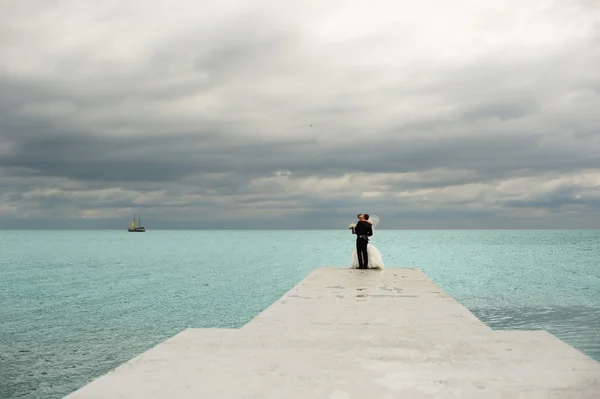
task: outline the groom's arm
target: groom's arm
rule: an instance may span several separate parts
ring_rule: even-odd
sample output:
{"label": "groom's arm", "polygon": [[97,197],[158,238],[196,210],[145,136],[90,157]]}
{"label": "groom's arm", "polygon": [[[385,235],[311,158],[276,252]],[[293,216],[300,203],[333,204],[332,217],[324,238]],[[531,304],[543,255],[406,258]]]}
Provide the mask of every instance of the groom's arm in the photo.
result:
{"label": "groom's arm", "polygon": [[373,226],[369,224],[367,235],[370,236],[374,235],[373,234],[372,227]]}

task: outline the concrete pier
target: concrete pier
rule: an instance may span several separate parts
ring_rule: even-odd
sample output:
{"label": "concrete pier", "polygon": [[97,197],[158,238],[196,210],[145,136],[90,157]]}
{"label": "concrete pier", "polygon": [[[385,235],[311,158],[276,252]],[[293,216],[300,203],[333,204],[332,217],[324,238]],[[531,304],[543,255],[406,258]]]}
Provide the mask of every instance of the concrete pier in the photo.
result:
{"label": "concrete pier", "polygon": [[424,398],[600,398],[600,364],[545,331],[493,331],[417,269],[353,270],[338,268],[319,268],[241,329],[187,329],[71,394],[68,399],[165,398],[275,398],[279,399]]}

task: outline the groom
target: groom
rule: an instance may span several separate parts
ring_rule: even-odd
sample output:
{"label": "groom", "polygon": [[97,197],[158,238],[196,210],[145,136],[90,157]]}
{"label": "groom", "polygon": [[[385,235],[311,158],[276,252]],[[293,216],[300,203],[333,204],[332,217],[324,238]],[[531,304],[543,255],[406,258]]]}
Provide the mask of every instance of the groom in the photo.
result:
{"label": "groom", "polygon": [[369,237],[373,235],[372,229],[372,225],[368,222],[369,218],[368,214],[358,215],[359,220],[356,225],[353,229],[352,232],[357,235],[356,244],[357,253],[359,265],[359,269],[368,269],[368,259],[367,246],[369,242],[368,236]]}

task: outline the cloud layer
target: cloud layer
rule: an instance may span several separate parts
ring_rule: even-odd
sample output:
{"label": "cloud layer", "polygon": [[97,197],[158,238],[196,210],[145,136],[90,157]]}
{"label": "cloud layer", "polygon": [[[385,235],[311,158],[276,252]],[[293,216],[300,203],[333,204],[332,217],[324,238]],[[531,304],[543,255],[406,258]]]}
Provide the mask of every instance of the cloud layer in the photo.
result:
{"label": "cloud layer", "polygon": [[511,227],[600,227],[600,37],[600,7],[589,1],[505,1],[501,7],[464,0],[446,5],[435,2],[381,1],[376,6],[366,1],[253,2],[233,0],[215,3],[142,1],[90,3],[53,1],[0,2],[0,222],[6,227],[124,227],[134,211],[142,211],[148,228],[200,228],[215,225],[228,228],[340,228],[361,211],[382,215],[382,228]]}

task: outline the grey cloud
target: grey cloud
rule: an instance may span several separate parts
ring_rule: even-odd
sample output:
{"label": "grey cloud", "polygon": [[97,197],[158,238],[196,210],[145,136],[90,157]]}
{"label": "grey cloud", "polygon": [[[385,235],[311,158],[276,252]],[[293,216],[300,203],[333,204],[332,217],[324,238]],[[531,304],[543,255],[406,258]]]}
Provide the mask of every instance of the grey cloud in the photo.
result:
{"label": "grey cloud", "polygon": [[600,211],[600,196],[589,196],[582,193],[582,189],[575,185],[568,185],[559,187],[547,193],[533,196],[529,198],[517,200],[505,200],[500,202],[504,206],[522,208],[527,208],[548,209],[555,210],[563,208],[567,209],[572,206],[577,206],[583,212],[587,212],[594,213]]}
{"label": "grey cloud", "polygon": [[600,199],[596,198],[589,199],[587,198],[579,198],[568,196],[550,196],[548,197],[526,200],[517,200],[503,201],[503,205],[511,207],[526,208],[534,208],[538,209],[541,208],[555,210],[564,208],[567,209],[572,206],[577,206],[580,213],[592,212],[597,213],[600,209]]}
{"label": "grey cloud", "polygon": [[464,110],[462,116],[468,119],[475,118],[497,118],[501,120],[506,120],[518,118],[534,114],[535,112],[539,110],[539,106],[535,100],[531,98],[513,98],[504,101],[477,103],[472,105],[470,109]]}
{"label": "grey cloud", "polygon": [[470,169],[486,174],[482,178],[510,173],[521,169],[538,170],[569,170],[596,166],[598,153],[585,148],[545,148],[538,138],[500,135],[494,136],[450,138],[433,142],[425,140],[388,140],[381,142],[349,143],[340,142],[336,147],[319,147],[310,140],[281,143],[254,141],[249,138],[221,139],[215,135],[175,135],[152,138],[146,137],[105,137],[82,134],[78,136],[53,134],[47,137],[25,138],[13,145],[11,153],[0,158],[0,166],[29,168],[39,174],[77,179],[111,181],[167,181],[198,173],[235,172],[249,177],[262,175],[281,170],[289,170],[300,176],[311,174],[332,175],[350,172],[410,172],[442,167],[454,169]]}
{"label": "grey cloud", "polygon": [[222,176],[204,182],[221,194],[239,192],[249,179],[282,170],[290,170],[294,179],[312,175],[333,176],[356,172],[416,172],[442,168],[474,171],[471,176],[420,182],[397,182],[398,188],[432,187],[510,177],[526,171],[570,171],[597,166],[598,152],[593,148],[586,148],[585,140],[580,146],[560,147],[547,147],[537,137],[501,134],[473,137],[447,138],[438,141],[390,139],[383,142],[367,140],[363,143],[340,143],[335,146],[318,146],[310,139],[285,142],[253,141],[251,137],[221,138],[217,134],[195,135],[174,135],[158,137],[110,137],[87,134],[69,135],[55,133],[45,136],[24,137],[13,145],[11,153],[0,156],[0,166],[27,169],[39,176],[63,177],[78,180],[123,184],[127,182],[148,182],[159,188],[161,183],[171,182],[199,174],[228,173],[227,179]]}

